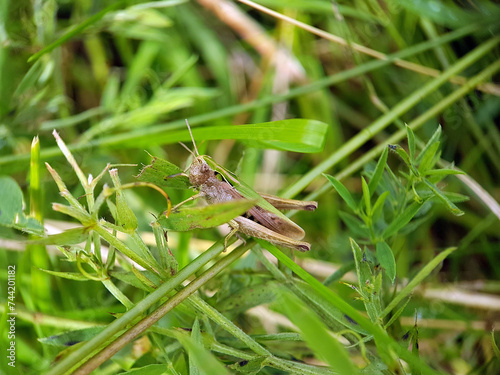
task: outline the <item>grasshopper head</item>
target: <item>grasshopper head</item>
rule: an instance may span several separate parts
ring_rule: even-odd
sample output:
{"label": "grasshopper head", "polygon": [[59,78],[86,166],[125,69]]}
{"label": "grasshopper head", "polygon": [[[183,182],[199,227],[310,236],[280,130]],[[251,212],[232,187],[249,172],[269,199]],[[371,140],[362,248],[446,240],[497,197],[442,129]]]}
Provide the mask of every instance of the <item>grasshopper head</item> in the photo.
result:
{"label": "grasshopper head", "polygon": [[191,184],[195,186],[199,186],[207,182],[210,178],[214,176],[214,172],[210,166],[200,157],[196,157],[193,161],[189,169],[189,179]]}

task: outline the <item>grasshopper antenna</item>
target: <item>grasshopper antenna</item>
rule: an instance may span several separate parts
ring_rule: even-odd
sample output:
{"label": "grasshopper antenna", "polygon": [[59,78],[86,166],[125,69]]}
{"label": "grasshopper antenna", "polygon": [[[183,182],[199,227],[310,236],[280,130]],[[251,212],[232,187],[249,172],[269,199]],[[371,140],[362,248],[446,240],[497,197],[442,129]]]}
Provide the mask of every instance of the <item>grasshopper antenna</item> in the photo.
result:
{"label": "grasshopper antenna", "polygon": [[197,149],[196,144],[194,140],[194,138],[192,134],[192,132],[187,119],[185,119],[186,124],[192,140],[195,152],[196,152],[196,156],[199,156],[199,153]]}
{"label": "grasshopper antenna", "polygon": [[182,142],[177,142],[184,148],[195,158],[197,157],[197,155]]}

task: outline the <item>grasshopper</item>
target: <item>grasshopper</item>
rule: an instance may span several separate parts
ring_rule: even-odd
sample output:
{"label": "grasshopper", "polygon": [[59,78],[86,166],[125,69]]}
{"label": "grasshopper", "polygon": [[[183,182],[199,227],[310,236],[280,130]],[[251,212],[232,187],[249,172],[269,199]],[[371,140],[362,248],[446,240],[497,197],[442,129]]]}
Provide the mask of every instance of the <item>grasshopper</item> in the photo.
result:
{"label": "grasshopper", "polygon": [[248,210],[244,215],[236,217],[228,223],[232,229],[226,238],[226,243],[229,238],[238,231],[249,236],[265,240],[276,245],[305,252],[310,250],[310,244],[301,240],[305,235],[304,230],[278,210],[305,210],[312,211],[317,208],[317,202],[287,199],[265,194],[260,194],[239,180],[235,175],[218,164],[210,157],[206,155],[199,155],[189,124],[186,119],[187,126],[192,140],[195,154],[186,146],[182,144],[193,156],[193,161],[184,174],[188,177],[191,184],[197,189],[198,193],[175,206],[173,210],[185,203],[202,196],[209,204],[213,204],[245,199],[256,200],[256,205]]}

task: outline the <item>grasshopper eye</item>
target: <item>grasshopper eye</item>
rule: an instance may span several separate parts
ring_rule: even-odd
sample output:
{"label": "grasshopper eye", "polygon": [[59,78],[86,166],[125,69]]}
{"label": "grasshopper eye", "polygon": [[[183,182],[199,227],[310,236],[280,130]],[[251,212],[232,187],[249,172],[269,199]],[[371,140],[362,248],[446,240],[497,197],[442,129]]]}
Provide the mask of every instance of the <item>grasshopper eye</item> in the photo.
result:
{"label": "grasshopper eye", "polygon": [[219,173],[215,171],[214,172],[214,176],[220,181],[224,181],[223,176]]}

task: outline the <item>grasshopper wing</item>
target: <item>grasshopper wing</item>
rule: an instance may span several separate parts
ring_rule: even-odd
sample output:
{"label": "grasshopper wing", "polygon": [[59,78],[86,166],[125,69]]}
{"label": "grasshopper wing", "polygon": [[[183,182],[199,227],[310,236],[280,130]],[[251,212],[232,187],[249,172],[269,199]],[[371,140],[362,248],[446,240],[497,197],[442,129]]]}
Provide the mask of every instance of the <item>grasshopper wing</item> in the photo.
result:
{"label": "grasshopper wing", "polygon": [[318,206],[317,202],[313,201],[305,201],[301,200],[287,199],[263,193],[259,193],[262,198],[263,198],[272,205],[276,208],[280,210],[299,210],[314,211]]}
{"label": "grasshopper wing", "polygon": [[279,234],[286,236],[295,240],[301,240],[306,235],[303,229],[292,221],[285,217],[279,216],[259,206],[255,206],[247,211],[248,215],[254,219],[255,221]]}
{"label": "grasshopper wing", "polygon": [[[278,215],[257,205],[247,211],[246,216],[250,219],[275,232],[295,240],[301,240],[306,235],[303,229],[285,216],[283,215]],[[227,183],[228,188],[225,190],[235,199],[247,199],[240,192]]]}

